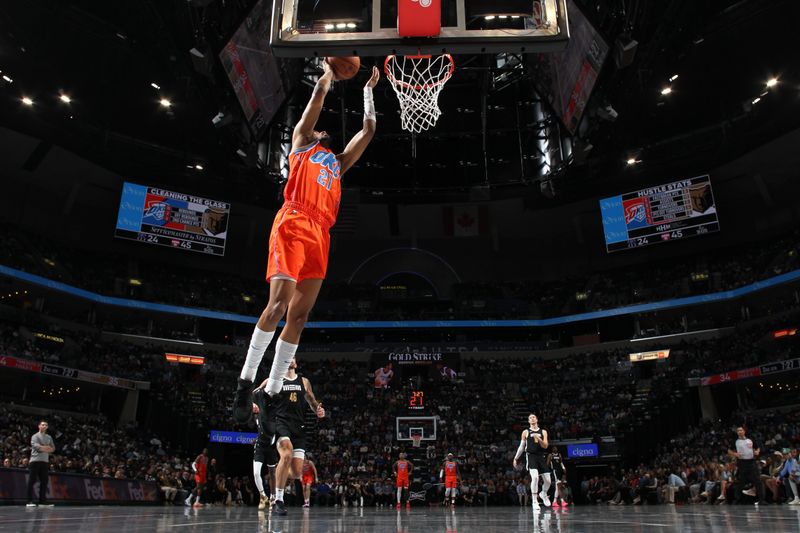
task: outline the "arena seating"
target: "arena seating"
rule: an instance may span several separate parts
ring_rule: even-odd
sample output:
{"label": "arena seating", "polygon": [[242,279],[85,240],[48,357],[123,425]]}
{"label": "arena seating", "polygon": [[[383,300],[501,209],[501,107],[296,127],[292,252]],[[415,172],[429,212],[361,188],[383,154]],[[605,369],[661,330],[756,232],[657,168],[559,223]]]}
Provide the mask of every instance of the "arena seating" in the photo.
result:
{"label": "arena seating", "polygon": [[[800,267],[800,231],[774,241],[712,252],[689,260],[678,258],[649,265],[596,273],[586,278],[554,281],[515,280],[506,282],[488,282],[466,281],[453,287],[453,300],[447,302],[383,299],[377,286],[349,285],[330,279],[324,286],[313,316],[316,320],[451,319],[515,319],[551,317],[685,296],[729,290],[796,269]],[[182,268],[179,273],[165,265],[145,262],[126,255],[74,250],[50,239],[6,227],[6,233],[14,236],[0,246],[0,263],[35,274],[99,293],[150,301],[232,312],[253,316],[260,313],[266,300],[267,286],[262,279],[247,279],[232,274]],[[136,278],[141,284],[131,285],[128,280]],[[217,282],[224,275],[225,283]]]}

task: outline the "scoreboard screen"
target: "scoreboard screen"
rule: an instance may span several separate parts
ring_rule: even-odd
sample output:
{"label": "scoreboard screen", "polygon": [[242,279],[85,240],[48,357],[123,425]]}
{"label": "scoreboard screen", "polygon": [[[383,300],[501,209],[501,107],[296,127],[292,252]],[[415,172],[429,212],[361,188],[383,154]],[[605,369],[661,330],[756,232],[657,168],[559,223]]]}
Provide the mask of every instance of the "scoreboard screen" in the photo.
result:
{"label": "scoreboard screen", "polygon": [[224,256],[230,210],[230,203],[195,196],[154,187],[125,182],[123,186],[115,233],[116,237],[214,255]]}
{"label": "scoreboard screen", "polygon": [[709,177],[705,175],[615,196],[600,200],[600,206],[607,252],[630,249],[719,231],[717,212]]}

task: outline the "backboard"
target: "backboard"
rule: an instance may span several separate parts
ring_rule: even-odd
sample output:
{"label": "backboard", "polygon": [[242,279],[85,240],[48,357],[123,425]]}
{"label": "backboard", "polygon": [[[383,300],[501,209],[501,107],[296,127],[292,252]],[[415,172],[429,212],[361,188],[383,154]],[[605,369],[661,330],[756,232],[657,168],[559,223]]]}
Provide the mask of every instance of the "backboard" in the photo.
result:
{"label": "backboard", "polygon": [[430,416],[424,417],[396,417],[396,437],[398,441],[412,441],[412,435],[422,435],[422,441],[435,441],[437,437],[437,426],[436,417]]}
{"label": "backboard", "polygon": [[[347,56],[377,56],[422,54],[499,53],[526,53],[562,50],[569,39],[566,0],[341,0],[324,2],[319,0],[274,0],[270,39],[274,55],[286,57]],[[398,11],[405,12],[404,3],[411,3],[419,11],[419,6],[440,8],[439,34],[427,37],[401,37],[398,31]]]}

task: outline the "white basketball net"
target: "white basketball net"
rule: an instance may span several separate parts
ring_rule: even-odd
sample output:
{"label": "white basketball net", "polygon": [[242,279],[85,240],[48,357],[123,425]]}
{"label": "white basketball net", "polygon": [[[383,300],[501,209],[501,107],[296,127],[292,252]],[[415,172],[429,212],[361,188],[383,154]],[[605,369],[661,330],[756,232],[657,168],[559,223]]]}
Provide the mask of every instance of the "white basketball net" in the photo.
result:
{"label": "white basketball net", "polygon": [[435,57],[426,55],[416,56],[399,56],[391,55],[386,58],[384,70],[398,98],[400,105],[402,128],[407,131],[417,133],[424,131],[435,125],[441,113],[438,104],[438,97],[444,85],[452,75],[454,68],[453,58],[448,54]]}

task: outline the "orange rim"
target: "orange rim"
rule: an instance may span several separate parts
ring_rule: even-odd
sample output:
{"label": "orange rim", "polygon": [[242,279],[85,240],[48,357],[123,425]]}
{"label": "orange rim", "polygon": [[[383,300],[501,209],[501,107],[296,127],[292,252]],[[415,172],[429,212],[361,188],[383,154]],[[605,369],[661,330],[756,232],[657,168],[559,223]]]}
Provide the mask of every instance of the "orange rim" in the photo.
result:
{"label": "orange rim", "polygon": [[[455,67],[454,60],[450,54],[444,54],[440,57],[446,57],[450,63],[450,67],[447,72],[446,75],[436,82],[422,85],[413,85],[396,79],[392,74],[389,68],[389,64],[396,55],[391,55],[387,56],[384,65],[384,71],[387,77],[393,84],[401,86],[405,88],[410,88],[414,90],[420,90],[432,88],[446,83],[453,74]],[[418,59],[431,58],[431,55],[411,55],[407,56],[403,56],[412,59]]]}

